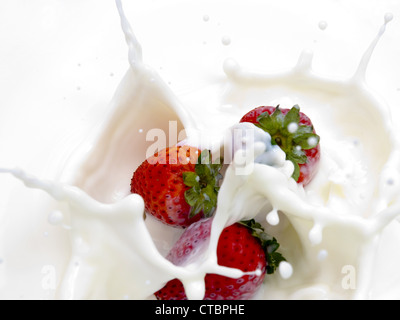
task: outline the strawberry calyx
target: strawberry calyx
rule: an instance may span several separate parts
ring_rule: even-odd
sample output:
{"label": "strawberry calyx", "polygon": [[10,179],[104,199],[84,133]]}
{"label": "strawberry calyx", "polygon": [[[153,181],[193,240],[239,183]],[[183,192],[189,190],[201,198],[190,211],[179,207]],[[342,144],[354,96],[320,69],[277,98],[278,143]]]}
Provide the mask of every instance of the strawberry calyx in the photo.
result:
{"label": "strawberry calyx", "polygon": [[260,223],[257,222],[253,219],[249,220],[241,221],[239,223],[245,226],[251,230],[252,235],[260,241],[266,255],[267,263],[266,270],[267,274],[273,274],[276,270],[281,262],[286,260],[281,253],[277,252],[280,245],[277,241],[275,237],[273,237],[266,233]]}
{"label": "strawberry calyx", "polygon": [[272,114],[265,112],[258,116],[256,126],[271,134],[271,142],[273,145],[277,145],[286,153],[286,159],[291,161],[294,165],[294,171],[292,175],[293,179],[297,181],[300,175],[300,169],[299,164],[303,164],[307,162],[307,157],[304,151],[315,148],[319,144],[320,137],[315,133],[312,125],[306,125],[300,124],[300,109],[298,105],[293,106],[286,114],[283,114],[278,105]]}
{"label": "strawberry calyx", "polygon": [[220,188],[219,183],[222,177],[220,171],[222,167],[222,163],[212,163],[211,154],[210,150],[203,150],[199,156],[195,168],[195,172],[183,172],[183,183],[191,189],[186,190],[184,195],[186,201],[191,207],[189,214],[190,219],[191,218],[202,212],[205,217],[210,217],[216,209],[218,193]]}

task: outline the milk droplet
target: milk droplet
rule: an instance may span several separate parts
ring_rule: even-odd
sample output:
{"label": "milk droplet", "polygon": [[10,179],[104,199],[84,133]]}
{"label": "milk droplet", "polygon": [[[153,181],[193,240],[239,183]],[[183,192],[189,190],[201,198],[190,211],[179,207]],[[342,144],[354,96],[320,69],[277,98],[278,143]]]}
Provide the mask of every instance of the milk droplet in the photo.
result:
{"label": "milk droplet", "polygon": [[279,220],[280,221],[277,209],[273,209],[267,214],[266,219],[266,220],[269,224],[274,226],[279,224]]}
{"label": "milk droplet", "polygon": [[283,279],[287,279],[291,277],[293,273],[293,268],[291,264],[285,261],[281,261],[283,262],[280,262],[278,270],[280,275]]}
{"label": "milk droplet", "polygon": [[356,147],[358,147],[360,144],[360,142],[356,137],[353,141],[353,145]]}
{"label": "milk droplet", "polygon": [[386,184],[391,186],[392,185],[396,184],[395,183],[394,179],[392,178],[390,178],[386,180]]}
{"label": "milk droplet", "polygon": [[233,77],[237,76],[240,72],[240,67],[238,63],[232,58],[228,58],[224,61],[223,65],[223,69],[226,75],[229,76]]}
{"label": "milk droplet", "polygon": [[316,146],[318,142],[317,138],[315,137],[309,137],[307,141],[310,146]]}
{"label": "milk droplet", "polygon": [[390,22],[393,18],[393,14],[389,12],[385,14],[384,19],[385,23],[386,23]]}
{"label": "milk droplet", "polygon": [[319,251],[317,258],[320,261],[322,261],[326,259],[328,255],[328,254],[327,250],[323,249]]}
{"label": "milk droplet", "polygon": [[210,18],[208,15],[203,15],[203,20],[204,22],[208,22]]}
{"label": "milk droplet", "polygon": [[53,225],[60,225],[62,223],[63,219],[63,214],[62,212],[58,210],[55,210],[51,212],[48,217],[48,222]]}
{"label": "milk droplet", "polygon": [[221,39],[222,44],[226,46],[230,45],[231,43],[231,39],[230,37],[225,35],[225,37],[224,35]]}
{"label": "milk droplet", "polygon": [[261,276],[263,272],[259,269],[258,269],[254,271],[254,274],[259,277],[260,276]]}
{"label": "milk droplet", "polygon": [[184,286],[186,293],[187,297],[191,300],[199,300],[203,299],[205,292],[205,283],[204,279],[201,279],[197,280],[193,280],[184,284]]}
{"label": "milk droplet", "polygon": [[296,132],[298,128],[298,124],[294,122],[293,122],[289,124],[287,128],[290,133],[292,133]]}
{"label": "milk droplet", "polygon": [[324,30],[326,29],[328,25],[327,22],[322,20],[322,21],[319,22],[318,26],[320,30]]}

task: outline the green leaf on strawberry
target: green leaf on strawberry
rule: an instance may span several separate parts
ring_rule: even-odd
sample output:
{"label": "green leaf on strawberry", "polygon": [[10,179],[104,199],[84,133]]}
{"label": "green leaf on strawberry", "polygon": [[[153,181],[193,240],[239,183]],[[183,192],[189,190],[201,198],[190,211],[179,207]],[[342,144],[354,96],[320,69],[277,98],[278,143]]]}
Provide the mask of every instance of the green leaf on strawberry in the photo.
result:
{"label": "green leaf on strawberry", "polygon": [[192,207],[188,216],[193,217],[201,212],[203,212],[204,217],[210,217],[216,209],[219,187],[219,182],[222,176],[219,172],[222,167],[222,163],[212,163],[211,154],[210,150],[203,150],[201,153],[195,166],[195,172],[183,172],[183,178],[184,184],[191,188],[185,191],[185,201]]}
{"label": "green leaf on strawberry", "polygon": [[299,165],[307,163],[307,156],[303,150],[309,150],[316,147],[320,139],[318,135],[314,133],[313,125],[305,125],[301,124],[300,109],[298,105],[294,105],[286,114],[283,114],[278,105],[273,113],[264,112],[258,116],[256,125],[271,135],[271,143],[280,147],[286,153],[286,159],[291,161],[294,165],[294,170],[292,177],[297,181],[300,174],[300,169]]}
{"label": "green leaf on strawberry", "polygon": [[271,274],[275,272],[281,262],[286,260],[281,253],[277,252],[280,245],[277,241],[276,238],[272,237],[266,233],[260,223],[257,222],[253,219],[249,220],[239,222],[251,230],[253,236],[260,240],[262,246],[266,254],[267,261],[267,265],[266,270],[267,274]]}

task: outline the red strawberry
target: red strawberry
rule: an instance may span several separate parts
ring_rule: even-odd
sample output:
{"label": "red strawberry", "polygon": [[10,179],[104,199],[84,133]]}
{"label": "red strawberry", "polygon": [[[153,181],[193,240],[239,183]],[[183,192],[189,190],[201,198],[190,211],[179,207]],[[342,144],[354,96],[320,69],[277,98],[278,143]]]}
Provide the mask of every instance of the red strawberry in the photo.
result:
{"label": "red strawberry", "polygon": [[263,106],[254,109],[243,116],[240,122],[251,122],[264,130],[270,134],[272,139],[272,143],[278,145],[286,154],[286,159],[293,162],[295,169],[292,177],[299,183],[306,185],[312,180],[316,172],[320,157],[320,152],[319,137],[315,132],[312,122],[305,114],[299,111],[299,107],[296,105],[290,109],[280,109],[279,107]]}
{"label": "red strawberry", "polygon": [[[187,146],[174,146],[163,150],[157,153],[153,156],[145,160],[135,171],[131,180],[131,192],[136,193],[142,196],[144,200],[146,212],[150,214],[159,220],[169,225],[185,227],[198,220],[203,216],[210,216],[213,212],[216,205],[219,179],[221,178],[219,171],[222,165],[209,163],[210,155],[208,151],[201,152],[198,148]],[[200,158],[204,164],[197,162]]]}
{"label": "red strawberry", "polygon": [[[218,265],[239,269],[245,272],[250,272],[258,270],[262,271],[261,275],[245,275],[240,278],[236,279],[216,274],[207,274],[205,277],[205,300],[239,300],[250,299],[262,284],[266,273],[273,273],[281,261],[285,259],[276,251],[279,246],[275,238],[270,237],[264,233],[260,225],[253,220],[237,223],[223,229],[218,242],[217,251]],[[167,259],[176,265],[183,266],[192,262],[195,257],[207,245],[211,230],[212,218],[200,220],[189,227],[185,231],[168,254]],[[155,293],[156,298],[160,300],[186,300],[187,298],[182,282],[176,278],[167,283],[164,287]]]}

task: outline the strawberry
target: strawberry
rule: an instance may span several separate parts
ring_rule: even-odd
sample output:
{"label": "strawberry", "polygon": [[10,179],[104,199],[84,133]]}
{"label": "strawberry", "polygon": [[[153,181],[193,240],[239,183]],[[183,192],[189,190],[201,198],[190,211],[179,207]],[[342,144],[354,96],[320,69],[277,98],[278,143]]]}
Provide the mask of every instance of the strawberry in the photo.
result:
{"label": "strawberry", "polygon": [[[275,238],[271,238],[263,232],[261,225],[252,220],[235,223],[225,228],[220,235],[217,247],[217,257],[219,265],[238,269],[250,273],[257,270],[261,270],[261,275],[248,274],[236,279],[216,274],[205,274],[205,300],[238,300],[251,299],[263,282],[266,273],[273,273],[281,261],[286,259],[280,253],[276,252],[279,246]],[[211,231],[212,218],[207,218],[194,223],[187,228],[168,254],[167,259],[176,265],[183,266],[192,263],[197,255],[207,246]],[[160,300],[186,300],[187,298],[182,282],[178,279],[172,279],[164,287],[155,293],[156,298]]]}
{"label": "strawberry", "polygon": [[275,107],[269,106],[263,106],[253,109],[242,117],[240,122],[249,122],[258,126],[271,135],[271,142],[279,146],[286,153],[286,159],[291,161],[294,165],[293,179],[305,186],[310,182],[316,173],[320,157],[320,153],[319,136],[316,134],[312,123],[308,116],[300,112],[298,104],[290,109],[280,109],[279,106]]}
{"label": "strawberry", "polygon": [[221,177],[219,171],[222,165],[210,163],[211,156],[208,150],[202,152],[197,148],[191,146],[183,145],[166,148],[147,159],[137,168],[132,177],[131,182],[131,193],[137,193],[143,197],[145,205],[145,211],[166,224],[179,227],[186,227],[198,220],[203,216],[207,217],[212,214],[216,206],[218,192],[219,188],[218,184]]}

